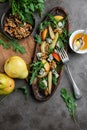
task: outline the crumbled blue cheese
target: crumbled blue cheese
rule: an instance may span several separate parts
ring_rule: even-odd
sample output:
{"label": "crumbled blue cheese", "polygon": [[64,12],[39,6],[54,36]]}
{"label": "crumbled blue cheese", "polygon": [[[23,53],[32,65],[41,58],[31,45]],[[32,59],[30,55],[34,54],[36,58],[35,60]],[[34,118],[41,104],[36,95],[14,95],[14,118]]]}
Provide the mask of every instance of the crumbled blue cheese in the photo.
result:
{"label": "crumbled blue cheese", "polygon": [[62,22],[58,22],[58,26],[59,28],[63,28],[63,26]]}
{"label": "crumbled blue cheese", "polygon": [[57,78],[59,77],[59,75],[56,70],[53,69],[52,71],[53,75]]}
{"label": "crumbled blue cheese", "polygon": [[53,58],[52,54],[50,54],[47,60],[50,62],[54,59]]}
{"label": "crumbled blue cheese", "polygon": [[47,43],[51,43],[50,44],[52,43],[52,39],[48,38],[46,38]]}
{"label": "crumbled blue cheese", "polygon": [[47,82],[44,78],[44,80],[42,80],[43,84],[47,87]]}
{"label": "crumbled blue cheese", "polygon": [[39,51],[36,55],[38,59],[38,60],[42,60],[42,53],[40,52]]}
{"label": "crumbled blue cheese", "polygon": [[45,69],[43,68],[41,68],[41,70],[39,72],[40,75],[43,75],[45,73]]}

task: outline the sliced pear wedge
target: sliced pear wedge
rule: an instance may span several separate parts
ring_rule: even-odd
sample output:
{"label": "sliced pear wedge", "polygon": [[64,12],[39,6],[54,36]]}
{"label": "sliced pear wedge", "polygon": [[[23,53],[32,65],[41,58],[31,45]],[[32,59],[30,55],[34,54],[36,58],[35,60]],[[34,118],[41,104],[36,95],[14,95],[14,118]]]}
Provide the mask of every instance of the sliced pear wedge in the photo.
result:
{"label": "sliced pear wedge", "polygon": [[52,45],[51,43],[50,48],[54,49],[56,45],[58,38],[59,34],[60,33],[56,32],[55,37],[53,40]]}
{"label": "sliced pear wedge", "polygon": [[55,37],[52,27],[49,25],[48,30],[49,28],[49,32],[51,39],[54,39]]}
{"label": "sliced pear wedge", "polygon": [[41,52],[44,53],[45,53],[46,41],[42,41],[41,48]]}
{"label": "sliced pear wedge", "polygon": [[64,17],[60,15],[58,15],[54,16],[55,19],[59,21],[62,20],[63,20]]}
{"label": "sliced pear wedge", "polygon": [[51,94],[52,88],[52,73],[51,70],[48,74],[48,90],[49,94]]}

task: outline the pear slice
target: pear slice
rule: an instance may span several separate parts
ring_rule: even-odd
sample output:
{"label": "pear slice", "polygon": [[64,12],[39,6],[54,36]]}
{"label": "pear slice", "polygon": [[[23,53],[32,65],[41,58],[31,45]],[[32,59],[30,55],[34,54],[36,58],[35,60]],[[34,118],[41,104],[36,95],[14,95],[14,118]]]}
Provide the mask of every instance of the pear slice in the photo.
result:
{"label": "pear slice", "polygon": [[64,17],[60,15],[58,15],[54,16],[55,19],[59,21],[62,20],[63,20]]}
{"label": "pear slice", "polygon": [[48,74],[48,90],[49,94],[51,94],[52,88],[52,73],[51,70]]}
{"label": "pear slice", "polygon": [[51,39],[54,39],[55,37],[52,27],[49,25],[48,30],[49,28],[49,32]]}
{"label": "pear slice", "polygon": [[56,45],[59,35],[58,31],[57,33],[56,31],[55,38],[53,40],[52,45],[51,43],[50,48],[54,49]]}

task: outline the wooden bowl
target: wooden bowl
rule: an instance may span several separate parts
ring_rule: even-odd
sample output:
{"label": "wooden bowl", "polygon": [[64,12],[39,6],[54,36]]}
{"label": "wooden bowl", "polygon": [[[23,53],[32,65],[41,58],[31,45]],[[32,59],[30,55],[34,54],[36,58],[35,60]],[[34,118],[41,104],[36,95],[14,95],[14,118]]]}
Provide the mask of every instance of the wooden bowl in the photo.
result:
{"label": "wooden bowl", "polygon": [[[6,31],[5,30],[5,26],[7,18],[11,17],[15,17],[11,14],[12,11],[10,7],[2,14],[1,20],[1,24],[0,22],[1,26],[1,30],[4,35],[10,39],[14,39],[12,40],[16,39],[17,40],[20,39],[19,40],[27,37],[32,34],[33,31],[35,26],[35,20],[33,16],[33,23],[32,28],[29,28],[29,32],[30,32],[27,36],[20,38],[17,38],[14,34],[13,36],[11,35]],[[9,27],[12,32],[12,29],[9,25],[8,29]],[[19,27],[19,24],[15,25],[18,27]],[[21,32],[20,30],[19,33]],[[21,21],[21,20],[20,19],[20,21]],[[26,21],[26,23],[27,23],[27,22]],[[14,30],[15,30],[15,29],[14,28]],[[21,35],[21,34],[20,33],[20,35]]]}

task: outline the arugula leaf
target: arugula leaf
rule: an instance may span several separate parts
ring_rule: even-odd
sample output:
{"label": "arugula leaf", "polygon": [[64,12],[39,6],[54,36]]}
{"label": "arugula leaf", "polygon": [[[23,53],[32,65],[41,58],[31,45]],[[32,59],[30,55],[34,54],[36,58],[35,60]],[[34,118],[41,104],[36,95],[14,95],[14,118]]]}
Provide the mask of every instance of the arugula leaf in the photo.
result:
{"label": "arugula leaf", "polygon": [[29,6],[30,9],[33,13],[35,9],[34,7],[34,4],[32,2]]}
{"label": "arugula leaf", "polygon": [[25,18],[25,21],[31,24],[32,25],[34,25],[34,20],[33,15],[29,13],[24,13],[26,14],[23,14]]}
{"label": "arugula leaf", "polygon": [[36,34],[35,37],[35,41],[40,44],[42,43],[42,40],[40,35]]}
{"label": "arugula leaf", "polygon": [[22,47],[21,45],[16,42],[18,41],[13,41],[9,40],[9,43],[6,43],[4,40],[0,39],[0,45],[1,45],[6,49],[8,49],[12,47],[13,50],[17,52],[19,52],[23,54],[27,52],[26,51],[23,45]]}
{"label": "arugula leaf", "polygon": [[48,51],[48,55],[50,55],[53,51],[54,49],[53,48],[49,46]]}
{"label": "arugula leaf", "polygon": [[43,80],[44,79],[39,79],[38,84],[39,88],[43,89],[41,90],[46,90],[47,86],[44,86],[46,85],[42,82]]}
{"label": "arugula leaf", "polygon": [[22,91],[23,95],[24,94],[26,101],[28,97],[28,91],[27,86],[21,86],[23,87],[19,87],[14,90],[15,91]]}
{"label": "arugula leaf", "polygon": [[9,49],[10,48],[9,44],[8,44],[1,39],[0,40],[0,45],[2,45],[5,49]]}
{"label": "arugula leaf", "polygon": [[58,79],[54,76],[53,75],[52,80],[53,84],[56,85],[57,85],[57,83]]}
{"label": "arugula leaf", "polygon": [[60,48],[64,49],[62,48],[66,47],[64,46],[63,37],[60,35],[58,39]]}
{"label": "arugula leaf", "polygon": [[55,19],[53,15],[49,14],[47,15],[48,17],[48,19],[51,23],[54,28],[57,28],[58,22],[59,21]]}
{"label": "arugula leaf", "polygon": [[44,0],[38,0],[38,2],[43,3],[44,3]]}
{"label": "arugula leaf", "polygon": [[[23,22],[27,20],[25,19],[27,19],[29,18],[25,18],[28,16],[24,14],[26,14],[26,13],[30,15],[34,13],[34,12],[38,12],[38,13],[40,16],[44,8],[44,6],[45,0],[17,0],[19,1],[15,0],[9,0],[12,8],[12,13],[13,15],[17,13],[19,16],[19,17]],[[33,16],[32,18],[31,16],[32,20],[30,21],[33,21]],[[29,24],[30,22],[28,19]]]}
{"label": "arugula leaf", "polygon": [[0,98],[0,104],[11,94],[16,91],[20,91],[18,90],[22,91],[23,95],[24,94],[26,101],[28,97],[28,90],[26,86],[22,86],[22,87],[15,88],[15,90],[11,93],[7,95],[1,97],[3,98]]}
{"label": "arugula leaf", "polygon": [[61,62],[62,64],[61,60],[60,62],[56,62],[57,66],[57,70],[60,71],[61,71],[62,67],[62,66]]}
{"label": "arugula leaf", "polygon": [[37,11],[39,15],[40,17],[41,15],[41,14],[44,8],[44,4],[39,2],[36,6]]}
{"label": "arugula leaf", "polygon": [[73,32],[69,32],[68,35],[68,37],[70,37],[72,33]]}
{"label": "arugula leaf", "polygon": [[49,21],[45,21],[41,23],[40,23],[39,27],[39,31],[40,31],[49,26],[50,24],[50,22]]}
{"label": "arugula leaf", "polygon": [[62,20],[61,21],[63,25],[63,28],[65,26],[68,16],[67,16]]}
{"label": "arugula leaf", "polygon": [[14,51],[19,52],[23,54],[27,52],[26,51],[24,47],[25,46],[22,46],[15,41],[10,41],[10,45],[12,46]]}
{"label": "arugula leaf", "polygon": [[66,92],[68,91],[64,88],[62,88],[61,91],[61,96],[65,102],[68,109],[70,113],[72,118],[73,118],[74,121],[76,121],[75,116],[75,110],[77,105],[75,101],[75,99],[73,95],[73,94]]}
{"label": "arugula leaf", "polygon": [[69,41],[67,41],[68,35],[68,31],[67,33],[66,29],[63,29],[63,33],[59,35],[59,39],[58,37],[59,44],[61,48],[64,48],[66,43]]}
{"label": "arugula leaf", "polygon": [[31,74],[30,80],[30,84],[31,86],[35,78],[38,74],[38,73],[40,70],[44,65],[42,62],[37,62],[39,61],[35,62],[30,65],[30,67],[32,71],[30,72]]}

